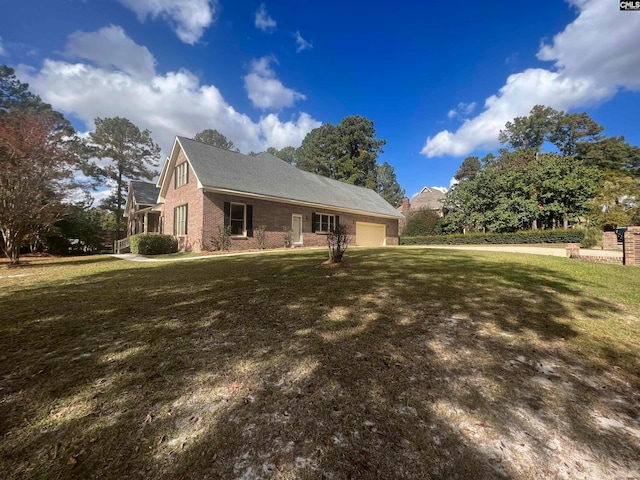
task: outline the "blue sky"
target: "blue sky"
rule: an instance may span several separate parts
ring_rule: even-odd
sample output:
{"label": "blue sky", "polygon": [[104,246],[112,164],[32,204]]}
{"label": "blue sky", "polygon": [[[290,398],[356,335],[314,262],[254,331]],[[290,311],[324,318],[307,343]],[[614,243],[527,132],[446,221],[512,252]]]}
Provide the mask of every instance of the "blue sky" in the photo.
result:
{"label": "blue sky", "polygon": [[166,155],[175,135],[190,136],[206,128],[217,128],[245,152],[299,145],[307,132],[325,122],[337,123],[345,116],[360,114],[374,121],[378,136],[388,141],[380,160],[394,165],[399,182],[410,196],[426,185],[447,187],[464,157],[498,150],[497,133],[507,120],[526,114],[538,102],[566,111],[587,112],[612,135],[624,135],[632,144],[640,144],[640,12],[619,12],[619,3],[612,0],[539,1],[535,2],[327,1],[123,0],[23,0],[5,5],[0,20],[0,63],[12,65],[31,89],[69,117],[80,132],[91,131],[95,117],[125,116],[142,128],[149,128]]}

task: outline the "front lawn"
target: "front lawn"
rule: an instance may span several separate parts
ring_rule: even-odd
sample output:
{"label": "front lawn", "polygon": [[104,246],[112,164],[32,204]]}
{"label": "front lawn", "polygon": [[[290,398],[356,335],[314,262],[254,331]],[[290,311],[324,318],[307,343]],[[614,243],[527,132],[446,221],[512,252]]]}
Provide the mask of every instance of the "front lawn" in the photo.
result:
{"label": "front lawn", "polygon": [[179,262],[135,263],[103,257],[34,260],[19,269],[0,266],[0,478],[368,479],[491,478],[640,478],[640,269],[542,256],[444,250],[398,248],[348,250],[343,267],[322,266],[326,251],[293,251]]}

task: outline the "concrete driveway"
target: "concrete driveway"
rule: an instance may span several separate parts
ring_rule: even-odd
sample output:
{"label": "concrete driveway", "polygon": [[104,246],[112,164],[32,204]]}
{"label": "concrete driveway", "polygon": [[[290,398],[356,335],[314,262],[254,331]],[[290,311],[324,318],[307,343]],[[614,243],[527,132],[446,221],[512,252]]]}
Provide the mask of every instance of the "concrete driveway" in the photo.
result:
{"label": "concrete driveway", "polygon": [[[519,245],[443,245],[439,246],[433,245],[425,245],[421,246],[417,245],[404,248],[417,248],[461,250],[507,252],[566,257],[566,251],[565,247],[546,247]],[[622,251],[599,250],[593,249],[580,249],[580,255],[591,256],[602,256],[622,258]]]}

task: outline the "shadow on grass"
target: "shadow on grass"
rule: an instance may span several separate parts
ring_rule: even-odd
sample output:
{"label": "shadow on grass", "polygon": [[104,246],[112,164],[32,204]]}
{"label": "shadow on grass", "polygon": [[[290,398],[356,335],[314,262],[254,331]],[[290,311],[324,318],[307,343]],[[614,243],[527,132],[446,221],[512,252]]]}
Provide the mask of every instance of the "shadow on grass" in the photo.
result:
{"label": "shadow on grass", "polygon": [[567,451],[564,438],[575,452],[589,451],[604,465],[640,457],[639,441],[606,413],[633,418],[640,415],[629,396],[639,387],[636,356],[621,352],[614,361],[586,355],[575,345],[586,332],[575,327],[577,320],[621,312],[619,306],[597,298],[586,299],[574,286],[576,278],[556,270],[459,252],[380,250],[356,250],[349,253],[347,266],[340,268],[320,267],[325,252],[302,252],[164,264],[124,265],[109,263],[101,272],[76,278],[63,290],[54,285],[17,288],[0,296],[3,317],[0,345],[0,436],[0,460],[11,478],[31,477],[308,478],[527,478],[568,474],[606,467],[586,464],[581,455],[563,472]]}
{"label": "shadow on grass", "polygon": [[106,254],[97,254],[95,255],[74,256],[62,257],[40,256],[26,256],[21,258],[18,264],[12,265],[6,259],[0,259],[0,272],[4,270],[12,272],[16,272],[22,269],[44,268],[59,267],[63,264],[66,266],[83,266],[118,260]]}

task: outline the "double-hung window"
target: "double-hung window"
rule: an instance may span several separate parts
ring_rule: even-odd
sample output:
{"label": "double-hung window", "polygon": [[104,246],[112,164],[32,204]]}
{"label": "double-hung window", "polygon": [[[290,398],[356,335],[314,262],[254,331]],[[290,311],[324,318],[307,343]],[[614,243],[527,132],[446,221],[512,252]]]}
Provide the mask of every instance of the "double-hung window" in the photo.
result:
{"label": "double-hung window", "polygon": [[231,203],[230,210],[230,220],[231,234],[241,236],[246,235],[246,205],[240,204]]}
{"label": "double-hung window", "polygon": [[224,202],[224,226],[229,228],[231,231],[231,235],[235,237],[253,237],[253,209],[252,205],[239,203]]}
{"label": "double-hung window", "polygon": [[174,236],[183,236],[187,234],[187,223],[188,205],[183,205],[174,208]]}
{"label": "double-hung window", "polygon": [[174,177],[175,181],[174,188],[178,188],[188,183],[188,163],[185,161],[175,167],[175,172]]}
{"label": "double-hung window", "polygon": [[336,219],[335,215],[323,214],[315,213],[315,233],[328,233],[335,229]]}

